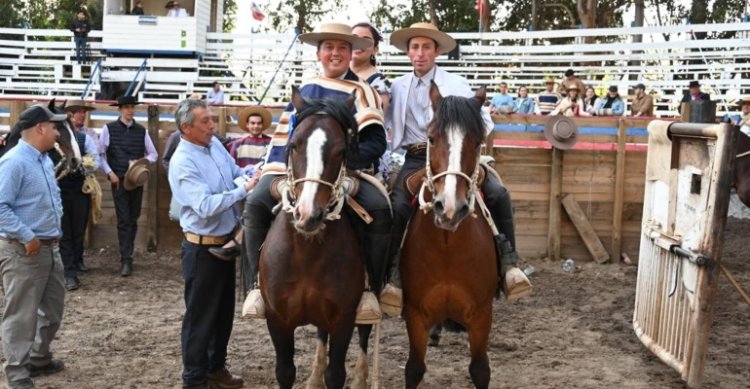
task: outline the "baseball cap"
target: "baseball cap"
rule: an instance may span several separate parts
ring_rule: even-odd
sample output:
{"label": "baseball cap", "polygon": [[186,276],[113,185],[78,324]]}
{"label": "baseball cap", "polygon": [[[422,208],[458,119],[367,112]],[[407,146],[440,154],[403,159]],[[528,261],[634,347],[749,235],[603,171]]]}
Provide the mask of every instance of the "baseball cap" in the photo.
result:
{"label": "baseball cap", "polygon": [[20,116],[19,121],[21,125],[20,127],[24,129],[30,128],[38,124],[45,122],[59,122],[67,119],[67,114],[55,114],[43,105],[35,105],[23,111]]}

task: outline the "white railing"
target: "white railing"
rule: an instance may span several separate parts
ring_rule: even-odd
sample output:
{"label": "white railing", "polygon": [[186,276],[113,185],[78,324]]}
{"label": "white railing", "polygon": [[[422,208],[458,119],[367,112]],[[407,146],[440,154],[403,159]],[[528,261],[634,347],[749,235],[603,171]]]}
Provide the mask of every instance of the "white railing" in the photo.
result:
{"label": "white railing", "polygon": [[[621,94],[626,95],[636,83],[643,82],[657,98],[657,115],[673,115],[689,80],[700,79],[704,90],[719,102],[718,112],[730,111],[734,101],[750,91],[750,23],[723,24],[628,28],[584,29],[527,32],[461,33],[452,34],[460,43],[460,58],[450,60],[446,54],[437,59],[440,66],[466,77],[472,86],[487,85],[492,94],[500,81],[508,82],[512,94],[521,85],[528,86],[533,95],[541,90],[545,75],[561,79],[565,69],[574,68],[585,83],[594,87],[601,94],[611,85],[619,85]],[[270,104],[286,101],[293,85],[318,72],[313,47],[296,43],[272,85],[267,85],[294,37],[286,34],[253,34],[209,33],[206,53],[195,69],[195,77],[189,82],[177,82],[178,77],[166,72],[160,76],[158,70],[149,70],[154,90],[186,89],[179,96],[195,91],[206,91],[214,80],[226,83],[225,95],[239,99],[256,98],[269,88],[265,103]],[[46,84],[58,91],[79,88],[74,80],[65,78],[61,66],[72,62],[75,53],[71,32],[63,30],[38,30],[0,29],[0,93],[19,93],[43,90]],[[388,43],[387,37],[380,47],[379,68],[391,78],[410,71],[408,58]],[[91,33],[93,54],[100,55],[100,30]],[[724,37],[700,40],[694,38],[696,33],[707,33]],[[147,79],[144,98],[148,98],[149,84]],[[107,63],[115,63],[118,59],[108,58]],[[639,35],[642,42],[634,42],[634,37]]]}

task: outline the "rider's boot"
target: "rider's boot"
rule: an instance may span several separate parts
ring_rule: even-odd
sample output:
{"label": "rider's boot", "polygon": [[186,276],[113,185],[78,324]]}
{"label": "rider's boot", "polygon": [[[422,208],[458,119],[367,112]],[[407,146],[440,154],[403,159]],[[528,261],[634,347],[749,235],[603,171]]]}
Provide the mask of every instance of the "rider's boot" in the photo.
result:
{"label": "rider's boot", "polygon": [[505,296],[506,300],[512,301],[530,295],[532,291],[532,285],[526,276],[517,266],[519,259],[520,259],[510,240],[502,233],[494,237],[500,279],[499,282]]}
{"label": "rider's boot", "polygon": [[[398,316],[401,314],[403,303],[402,284],[400,274],[400,261],[401,251],[399,246],[393,250],[396,253],[392,255],[388,270],[388,281],[380,295],[380,303],[382,312],[389,316]],[[400,241],[398,242],[392,241],[392,244],[400,246]]]}
{"label": "rider's boot", "polygon": [[380,292],[382,287],[385,269],[387,265],[391,237],[390,232],[391,225],[390,210],[384,212],[372,211],[370,212],[374,222],[368,226],[369,231],[363,232],[361,241],[367,269],[369,289],[364,292],[357,310],[357,315],[355,320],[356,324],[373,324],[379,322],[382,317],[381,309],[375,294]]}
{"label": "rider's boot", "polygon": [[258,285],[258,275],[260,251],[261,246],[266,236],[268,229],[266,228],[251,227],[245,226],[244,231],[244,241],[246,252],[246,265],[242,275],[243,281],[243,291],[247,296],[244,302],[242,312],[242,316],[261,319],[265,318],[265,309],[263,300]]}

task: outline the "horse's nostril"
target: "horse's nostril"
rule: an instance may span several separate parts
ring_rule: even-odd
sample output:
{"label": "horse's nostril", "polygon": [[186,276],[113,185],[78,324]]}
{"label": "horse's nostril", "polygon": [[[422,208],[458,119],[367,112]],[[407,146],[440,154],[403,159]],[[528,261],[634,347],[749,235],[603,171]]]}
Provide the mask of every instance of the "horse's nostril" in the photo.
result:
{"label": "horse's nostril", "polygon": [[457,216],[460,218],[461,218],[466,215],[469,211],[469,206],[466,204],[462,204],[459,208],[457,212]]}
{"label": "horse's nostril", "polygon": [[443,202],[440,200],[436,200],[433,205],[434,211],[439,214],[443,214],[444,213],[444,209]]}

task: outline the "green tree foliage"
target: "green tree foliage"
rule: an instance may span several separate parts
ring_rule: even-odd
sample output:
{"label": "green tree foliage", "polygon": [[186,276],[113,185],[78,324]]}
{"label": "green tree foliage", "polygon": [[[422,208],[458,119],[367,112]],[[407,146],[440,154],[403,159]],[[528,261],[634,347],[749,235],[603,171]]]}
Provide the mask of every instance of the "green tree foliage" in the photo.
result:
{"label": "green tree foliage", "polygon": [[373,23],[383,29],[395,30],[419,22],[432,22],[430,15],[434,14],[436,18],[435,24],[443,31],[472,32],[478,30],[479,16],[476,7],[476,1],[468,0],[415,0],[408,4],[401,4],[386,0],[381,0],[371,16]]}
{"label": "green tree foliage", "polygon": [[344,4],[344,0],[279,0],[279,3],[270,5],[268,9],[276,9],[268,13],[274,28],[277,32],[288,33],[293,32],[295,28],[299,28],[303,32],[309,32],[320,22],[325,20],[331,15],[341,10]]}
{"label": "green tree foliage", "polygon": [[22,0],[2,0],[0,3],[0,27],[11,28],[16,28],[21,27],[23,17],[20,11],[22,8]]}
{"label": "green tree foliage", "polygon": [[224,12],[223,21],[223,32],[231,32],[235,26],[237,15],[237,6],[235,0],[224,0],[223,7]]}

